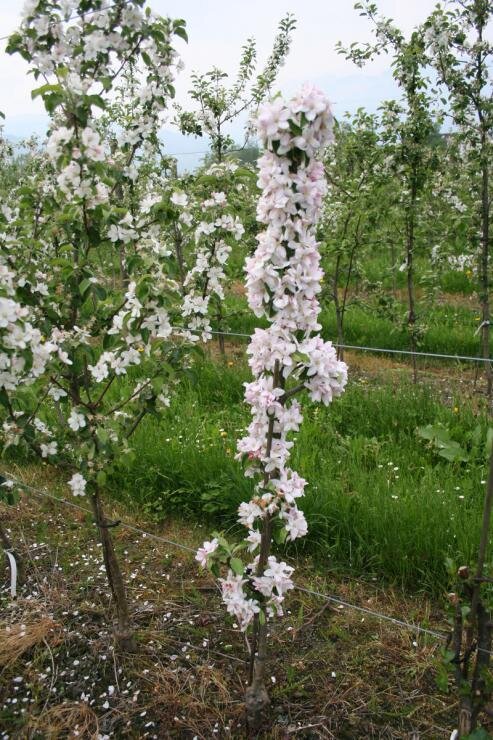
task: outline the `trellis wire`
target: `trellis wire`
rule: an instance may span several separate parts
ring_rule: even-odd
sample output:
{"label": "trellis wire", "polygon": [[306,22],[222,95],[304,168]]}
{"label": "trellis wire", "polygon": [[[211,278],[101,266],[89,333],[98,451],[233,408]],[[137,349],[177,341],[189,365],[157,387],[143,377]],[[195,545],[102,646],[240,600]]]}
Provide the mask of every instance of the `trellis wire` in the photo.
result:
{"label": "trellis wire", "polygon": [[[9,480],[15,483],[16,485],[29,491],[35,495],[45,497],[64,504],[69,507],[80,511],[86,514],[93,516],[93,512],[89,509],[57,496],[33,487],[7,474]],[[119,521],[119,525],[125,528],[150,538],[195,554],[196,550],[180,543],[178,543],[158,535],[146,531],[140,528],[123,521]]]}
{"label": "trellis wire", "polygon": [[[327,601],[385,622],[401,627],[417,634],[429,636],[441,641],[447,641],[449,636],[445,633],[436,631],[418,624],[413,624],[402,619],[378,612],[368,608],[351,603],[335,596],[303,587],[295,584],[295,590]],[[65,499],[33,487],[6,473],[9,479],[17,485],[38,496],[50,499],[92,516],[92,511]],[[182,550],[196,554],[196,549],[152,533],[120,520],[119,525],[127,529],[164,544],[170,545]],[[479,651],[493,655],[493,652],[478,648]]]}
{"label": "trellis wire", "polygon": [[[447,359],[459,361],[484,362],[493,363],[493,358],[488,358],[460,355],[453,355],[438,353],[423,352],[398,349],[384,348],[334,343],[334,347],[344,349],[359,351],[366,351],[378,353],[386,353],[443,359]],[[223,331],[216,331],[214,330],[209,333],[219,336],[231,336],[251,339],[251,335],[246,333]]]}

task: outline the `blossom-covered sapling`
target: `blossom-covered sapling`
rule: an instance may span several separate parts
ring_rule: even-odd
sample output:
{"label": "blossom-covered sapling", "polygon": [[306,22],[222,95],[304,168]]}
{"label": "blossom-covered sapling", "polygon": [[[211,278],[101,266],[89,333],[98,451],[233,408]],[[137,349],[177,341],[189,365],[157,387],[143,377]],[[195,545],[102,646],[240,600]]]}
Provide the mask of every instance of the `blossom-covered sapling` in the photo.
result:
{"label": "blossom-covered sapling", "polygon": [[[7,311],[8,328],[21,321],[24,334],[29,320],[34,322],[27,349],[34,355],[30,373],[38,372],[38,356],[42,358],[42,391],[35,400],[3,383],[2,401],[9,417],[4,431],[6,444],[22,439],[44,459],[69,471],[71,493],[90,499],[103,548],[103,557],[116,610],[115,636],[123,647],[134,647],[123,578],[105,517],[101,494],[116,468],[132,458],[131,437],[147,414],[157,414],[168,405],[174,373],[186,348],[173,340],[169,308],[178,295],[177,285],[166,275],[166,267],[149,247],[157,237],[137,198],[130,209],[125,192],[139,162],[139,153],[161,125],[163,112],[173,92],[173,75],[180,62],[172,45],[173,36],[185,36],[184,23],[151,15],[143,0],[118,0],[106,8],[97,0],[70,0],[62,4],[49,0],[28,0],[19,32],[10,37],[8,51],[19,53],[29,62],[35,78],[46,82],[32,94],[42,98],[51,120],[47,146],[48,176],[37,195],[37,217],[26,227],[21,228],[15,212],[9,213],[0,248],[7,264],[15,266],[14,288],[29,307],[29,316]],[[117,79],[132,64],[137,69],[141,103],[138,118],[129,119],[117,146],[106,140],[96,112],[109,106]],[[121,244],[126,245],[124,279],[120,283],[111,279]],[[18,348],[6,354],[11,369]],[[21,205],[32,196],[29,191],[21,196]],[[15,297],[6,296],[6,308]]]}
{"label": "blossom-covered sapling", "polygon": [[[323,165],[315,156],[330,138],[332,118],[328,101],[317,89],[306,85],[299,94],[287,103],[278,98],[261,108],[257,120],[258,133],[266,150],[259,162],[259,186],[262,192],[257,211],[257,220],[267,228],[258,235],[258,248],[246,263],[248,303],[255,315],[267,319],[270,327],[254,331],[248,350],[249,362],[254,378],[245,388],[245,399],[251,408],[252,420],[245,435],[238,443],[238,457],[245,465],[245,474],[258,479],[253,500],[240,504],[238,521],[249,530],[246,541],[234,549],[218,535],[198,552],[197,559],[218,573],[221,565],[228,566],[221,584],[224,603],[244,631],[253,624],[249,684],[246,697],[248,725],[253,729],[258,729],[268,698],[264,677],[267,643],[267,620],[276,614],[281,615],[285,595],[293,586],[293,568],[270,553],[273,536],[279,543],[294,540],[306,534],[307,524],[302,511],[297,508],[297,500],[303,495],[306,481],[288,466],[293,434],[298,431],[303,418],[297,394],[307,391],[311,401],[321,401],[326,405],[343,392],[347,377],[347,366],[338,360],[334,346],[320,337],[318,296],[322,274],[314,230],[325,190]],[[239,556],[239,547],[253,555],[246,565]]]}

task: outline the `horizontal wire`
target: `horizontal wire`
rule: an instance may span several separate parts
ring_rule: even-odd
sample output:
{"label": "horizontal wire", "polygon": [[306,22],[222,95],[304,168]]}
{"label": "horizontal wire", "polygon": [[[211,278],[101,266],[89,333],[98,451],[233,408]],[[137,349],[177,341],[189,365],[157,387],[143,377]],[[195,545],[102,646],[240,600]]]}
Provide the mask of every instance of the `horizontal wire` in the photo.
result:
{"label": "horizontal wire", "polygon": [[[381,621],[385,621],[413,632],[428,635],[443,641],[447,639],[446,634],[394,617],[348,602],[338,597],[302,587],[294,583],[294,589],[300,592],[317,597],[355,611],[365,614]],[[9,476],[10,480],[14,482],[20,487],[32,492],[36,495],[53,500],[88,514],[93,515],[90,510],[59,497],[53,495],[24,483],[15,477]],[[197,550],[181,544],[129,524],[121,520],[120,526],[155,540],[195,554]],[[493,655],[493,653],[478,647],[479,651]]]}
{"label": "horizontal wire", "polygon": [[493,358],[486,358],[461,355],[451,355],[439,353],[422,352],[416,351],[383,348],[338,344],[333,345],[343,349],[378,352],[385,353],[409,355],[414,356],[429,357],[443,359],[450,359],[464,361],[481,362],[485,362],[489,363],[493,362]]}
{"label": "horizontal wire", "polygon": [[[9,479],[19,486],[39,496],[45,497],[66,505],[72,508],[93,516],[93,512],[91,510],[74,503],[65,499],[33,487],[7,474]],[[180,543],[177,543],[161,536],[146,531],[140,528],[123,521],[120,521],[118,525],[130,530],[166,544],[172,545],[183,550],[196,554],[196,550]]]}
{"label": "horizontal wire", "polygon": [[[387,353],[436,358],[458,360],[463,361],[482,362],[493,363],[493,358],[488,358],[460,355],[453,355],[438,353],[423,352],[407,350],[384,348],[334,343],[334,347],[345,349],[360,351],[366,351],[378,353]],[[251,339],[251,335],[246,333],[223,331],[211,331],[210,334],[221,336],[234,336]]]}
{"label": "horizontal wire", "polygon": [[352,604],[340,598],[302,587],[295,584],[295,589],[301,592],[324,599],[328,601],[354,610],[365,614],[394,624],[416,632],[429,635],[442,640],[446,640],[448,636],[444,633],[435,631],[418,625],[406,622],[398,618],[376,612],[368,608]]}

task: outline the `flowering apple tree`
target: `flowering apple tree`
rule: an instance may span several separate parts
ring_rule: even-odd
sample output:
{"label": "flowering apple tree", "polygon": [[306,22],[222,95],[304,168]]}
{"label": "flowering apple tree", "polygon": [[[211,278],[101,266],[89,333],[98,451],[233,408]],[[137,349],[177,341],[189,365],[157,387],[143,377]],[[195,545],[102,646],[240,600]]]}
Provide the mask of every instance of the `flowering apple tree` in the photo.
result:
{"label": "flowering apple tree", "polygon": [[[455,134],[462,146],[462,167],[469,181],[468,196],[473,202],[469,213],[470,225],[470,250],[475,254],[478,289],[482,320],[480,325],[481,355],[486,359],[490,357],[491,298],[491,162],[493,147],[491,134],[493,123],[493,98],[491,68],[493,56],[493,45],[489,34],[493,13],[490,0],[465,0],[449,8],[439,4],[423,26],[424,40],[426,45],[427,61],[432,64],[437,75],[440,92],[446,96],[445,100],[456,128]],[[489,362],[485,364],[488,395],[491,399],[493,391],[493,368]]]}
{"label": "flowering apple tree", "polygon": [[[139,152],[160,125],[168,101],[173,95],[173,75],[180,62],[172,45],[174,36],[185,38],[184,22],[153,16],[142,0],[118,0],[106,8],[97,0],[70,0],[62,3],[49,0],[28,0],[21,29],[10,38],[8,52],[21,54],[28,62],[35,77],[45,83],[32,93],[42,98],[51,119],[47,151],[51,174],[36,197],[37,217],[23,227],[15,212],[8,213],[1,246],[2,258],[15,277],[4,271],[5,331],[25,338],[26,348],[21,354],[18,343],[3,355],[4,379],[1,398],[7,416],[4,427],[6,445],[21,439],[41,457],[67,471],[73,496],[89,496],[101,539],[106,570],[118,617],[114,635],[124,648],[133,646],[124,582],[109,531],[112,524],[104,515],[101,493],[121,459],[132,457],[131,436],[147,414],[159,414],[169,403],[171,389],[188,347],[173,339],[172,306],[176,304],[177,284],[167,276],[166,265],[151,248],[159,238],[159,232],[136,203],[133,213],[121,191],[132,181]],[[105,111],[117,80],[130,63],[137,68],[141,103],[138,117],[132,119],[113,150],[98,131],[97,110]],[[39,375],[38,394],[18,392],[8,380],[24,362],[23,374]],[[126,245],[124,282],[110,280],[120,244]],[[25,188],[23,203],[32,196]]]}
{"label": "flowering apple tree", "polygon": [[[249,685],[246,697],[248,722],[253,729],[258,727],[269,700],[264,681],[268,617],[281,614],[286,592],[293,588],[293,568],[271,553],[272,538],[279,542],[292,541],[307,534],[307,522],[296,501],[303,494],[306,481],[288,466],[293,434],[298,431],[303,417],[296,395],[306,389],[311,400],[328,404],[344,390],[347,378],[347,366],[338,360],[333,345],[320,337],[318,293],[322,274],[314,229],[325,190],[323,164],[315,158],[318,150],[326,144],[331,132],[332,118],[328,102],[317,89],[307,86],[288,103],[278,98],[262,107],[257,118],[258,133],[265,146],[265,152],[259,162],[259,185],[262,191],[257,210],[257,220],[267,228],[258,235],[258,248],[246,263],[248,302],[256,316],[266,318],[270,327],[254,331],[248,350],[249,362],[255,380],[246,384],[245,399],[251,408],[252,420],[246,435],[238,443],[238,457],[246,466],[245,475],[258,478],[254,498],[239,507],[239,521],[248,531],[246,542],[232,547],[220,534],[198,551],[197,560],[219,575],[220,564],[226,566],[227,574],[220,582],[226,608],[244,630],[253,624]],[[245,564],[239,554],[245,549],[253,555],[251,561]]]}

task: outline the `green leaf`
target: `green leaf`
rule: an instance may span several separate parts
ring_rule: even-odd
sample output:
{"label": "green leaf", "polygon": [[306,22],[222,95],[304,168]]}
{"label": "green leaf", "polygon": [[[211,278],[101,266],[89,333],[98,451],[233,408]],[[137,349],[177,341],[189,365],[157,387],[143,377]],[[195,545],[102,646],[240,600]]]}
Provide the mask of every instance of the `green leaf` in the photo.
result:
{"label": "green leaf", "polygon": [[283,544],[286,540],[287,536],[287,531],[285,527],[280,528],[282,529],[278,529],[274,531],[274,541],[279,545]]}
{"label": "green leaf", "polygon": [[105,101],[101,96],[97,95],[89,95],[91,96],[86,96],[86,100],[90,105],[94,105],[102,109],[105,109],[106,105]]}
{"label": "green leaf", "polygon": [[153,390],[156,395],[160,393],[162,389],[164,382],[164,378],[161,376],[157,376],[151,380],[151,385]]}
{"label": "green leaf", "polygon": [[438,669],[436,674],[435,681],[438,688],[441,692],[447,693],[448,691],[449,677],[449,673],[445,665],[441,664]]}
{"label": "green leaf", "polygon": [[244,571],[244,565],[241,559],[237,558],[231,558],[229,562],[229,564],[231,568],[236,575],[243,575]]}
{"label": "green leaf", "polygon": [[58,94],[62,93],[62,87],[58,84],[46,84],[31,91],[31,96],[33,100],[40,96],[44,96],[48,93],[58,93]]}
{"label": "green leaf", "polygon": [[0,388],[0,404],[6,408],[8,409],[9,407],[9,402],[8,395],[4,388]]}
{"label": "green leaf", "polygon": [[185,27],[185,20],[179,19],[174,21],[173,33],[177,36],[181,38],[188,43],[188,36]]}
{"label": "green leaf", "polygon": [[86,278],[87,279],[82,280],[80,284],[79,285],[79,292],[81,296],[84,296],[86,292],[91,286],[91,280]]}

